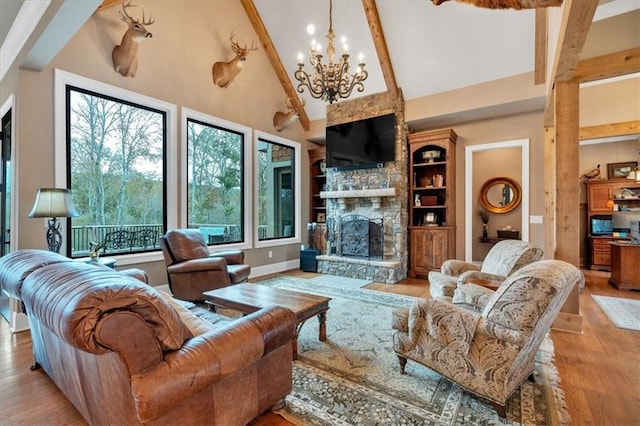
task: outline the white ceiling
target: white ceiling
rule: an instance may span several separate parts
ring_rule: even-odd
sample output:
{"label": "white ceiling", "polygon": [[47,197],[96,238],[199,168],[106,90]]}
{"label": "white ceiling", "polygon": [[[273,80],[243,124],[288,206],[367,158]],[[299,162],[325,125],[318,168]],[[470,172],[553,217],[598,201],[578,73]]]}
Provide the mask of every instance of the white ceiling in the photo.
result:
{"label": "white ceiling", "polygon": [[[533,71],[535,11],[489,10],[451,1],[435,7],[429,0],[377,0],[376,4],[397,83],[407,100]],[[326,35],[328,28],[329,2],[325,0],[253,0],[294,87],[298,84],[293,78],[300,51],[308,58],[311,38],[306,31],[307,24],[314,24],[316,28],[315,38],[326,49]],[[369,76],[365,83],[365,91],[352,97],[387,91],[361,1],[352,0],[333,0],[333,24],[337,43],[337,56],[342,52],[340,38],[346,35],[354,68],[359,54],[363,53]],[[90,17],[99,0],[85,1],[82,7],[74,0],[65,0],[57,15],[65,15],[62,19],[52,20],[64,23],[64,28],[52,28],[43,39],[50,41],[56,33],[61,39],[60,48],[73,34],[68,34]],[[43,3],[43,0],[0,0],[0,33],[3,43],[0,49],[3,70],[9,66],[6,54],[8,47],[5,43],[15,28],[22,28],[28,25],[16,25],[15,18],[21,7]],[[595,20],[601,19],[640,8],[640,0],[600,0]],[[326,102],[311,98],[306,89],[300,96],[306,99],[306,110],[310,120],[323,119],[326,114]],[[38,62],[34,50],[45,50],[50,57],[42,60],[50,60],[57,51],[48,44],[36,42],[26,60]]]}
{"label": "white ceiling", "polygon": [[[377,0],[376,4],[397,83],[402,90],[405,100],[409,100],[519,74],[534,71],[534,58],[535,10],[489,10],[451,1],[436,7],[428,0]],[[326,49],[326,38],[329,22],[329,2],[325,0],[253,0],[294,87],[298,84],[292,77],[298,62],[297,56],[301,51],[305,56],[305,68],[309,70],[308,60],[311,37],[306,32],[307,24],[313,24],[316,28],[315,39]],[[387,91],[361,1],[333,0],[333,26],[337,41],[346,36],[352,61],[350,66],[355,67],[359,53],[363,53],[369,74],[363,93],[355,93],[352,97]],[[598,19],[639,8],[640,0],[615,0],[604,2],[598,9]],[[306,110],[311,121],[326,117],[326,103],[312,98],[306,89],[300,96],[306,99]],[[338,42],[336,59],[342,51]]]}

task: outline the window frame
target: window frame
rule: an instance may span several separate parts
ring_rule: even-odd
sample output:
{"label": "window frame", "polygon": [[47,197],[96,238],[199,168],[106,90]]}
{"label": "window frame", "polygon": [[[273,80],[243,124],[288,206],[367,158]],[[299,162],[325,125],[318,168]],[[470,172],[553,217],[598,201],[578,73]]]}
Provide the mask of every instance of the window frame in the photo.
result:
{"label": "window frame", "polygon": [[253,162],[252,129],[246,126],[209,115],[186,107],[181,107],[181,121],[182,143],[181,149],[182,167],[181,179],[182,177],[180,212],[182,220],[181,225],[186,228],[188,219],[188,120],[191,119],[206,124],[242,134],[244,138],[243,145],[244,154],[242,179],[243,189],[242,199],[244,204],[243,220],[243,240],[238,242],[210,245],[215,249],[226,249],[230,248],[245,249],[251,249],[254,231],[251,225],[253,217],[250,213],[253,209],[253,200],[251,196],[253,192],[252,167]]}
{"label": "window frame", "polygon": [[[165,147],[163,170],[164,197],[165,203],[163,208],[167,230],[178,226],[177,206],[178,201],[177,194],[178,165],[177,146],[177,106],[164,101],[58,69],[54,69],[54,161],[55,167],[54,182],[56,187],[69,188],[69,179],[67,143],[67,86],[72,86],[81,90],[85,90],[114,99],[141,105],[161,112],[166,114]],[[159,248],[153,251],[128,254],[117,254],[112,257],[118,260],[118,265],[125,265],[163,260],[161,249]],[[69,256],[68,249],[69,245],[67,237],[70,230],[70,222],[65,219],[64,225],[61,229],[65,243],[65,254]]]}
{"label": "window frame", "polygon": [[[302,223],[302,214],[301,199],[302,195],[301,186],[302,179],[301,174],[301,154],[302,146],[300,143],[267,133],[262,131],[254,130],[252,151],[255,153],[258,148],[260,140],[287,146],[293,149],[294,153],[293,159],[294,163],[294,167],[292,171],[294,174],[292,182],[294,186],[294,236],[262,240],[260,240],[258,231],[259,217],[257,209],[254,209],[253,219],[254,245],[255,248],[262,248],[280,246],[301,243]],[[258,196],[258,167],[257,160],[258,156],[254,155],[256,159],[254,164],[253,183],[255,189],[253,200],[255,206],[259,205]]]}

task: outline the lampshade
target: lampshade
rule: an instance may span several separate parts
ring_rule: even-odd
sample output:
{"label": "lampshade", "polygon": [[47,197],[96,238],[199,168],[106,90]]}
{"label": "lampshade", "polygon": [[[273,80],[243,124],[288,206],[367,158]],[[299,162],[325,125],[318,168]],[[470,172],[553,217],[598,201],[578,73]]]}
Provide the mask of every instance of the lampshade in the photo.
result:
{"label": "lampshade", "polygon": [[76,217],[80,215],[75,209],[72,199],[70,190],[65,188],[38,188],[36,198],[32,209],[28,216],[32,218],[49,217],[57,218],[58,217]]}

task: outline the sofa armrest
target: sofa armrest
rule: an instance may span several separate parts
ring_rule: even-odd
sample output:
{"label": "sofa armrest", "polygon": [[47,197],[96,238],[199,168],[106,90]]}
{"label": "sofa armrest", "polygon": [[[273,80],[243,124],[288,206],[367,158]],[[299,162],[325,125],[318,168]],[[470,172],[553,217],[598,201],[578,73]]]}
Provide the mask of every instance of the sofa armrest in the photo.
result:
{"label": "sofa armrest", "polygon": [[459,276],[458,282],[458,286],[470,283],[475,284],[494,289],[496,289],[505,281],[507,277],[500,275],[479,271],[466,271]]}
{"label": "sofa armrest", "polygon": [[238,264],[244,264],[244,252],[240,250],[225,250],[223,251],[219,251],[211,253],[210,257],[217,257],[224,258],[229,265]]}
{"label": "sofa armrest", "polygon": [[467,305],[481,314],[491,297],[495,296],[495,291],[475,284],[465,284],[461,285],[459,283],[453,295],[452,303],[458,305]]}
{"label": "sofa armrest", "polygon": [[187,274],[195,272],[205,272],[217,270],[227,272],[227,264],[225,258],[210,257],[212,258],[206,258],[194,259],[179,263],[167,266],[167,272],[170,274]]}
{"label": "sofa armrest", "polygon": [[469,271],[480,270],[479,266],[474,264],[455,259],[451,259],[444,262],[441,267],[441,272],[446,275],[454,276],[458,276],[464,272]]}
{"label": "sofa armrest", "polygon": [[269,351],[291,342],[295,328],[295,314],[286,308],[274,306],[268,306],[254,313],[186,341],[181,349],[166,354],[164,361],[132,377],[132,386],[139,418],[142,423],[148,422],[164,413],[179,402],[191,397],[211,385],[234,373],[254,364]]}
{"label": "sofa armrest", "polygon": [[431,298],[417,300],[409,309],[409,338],[416,343],[422,333],[426,333],[432,338],[443,345],[466,354],[473,339],[476,326],[482,317],[479,313],[467,310],[447,302]]}

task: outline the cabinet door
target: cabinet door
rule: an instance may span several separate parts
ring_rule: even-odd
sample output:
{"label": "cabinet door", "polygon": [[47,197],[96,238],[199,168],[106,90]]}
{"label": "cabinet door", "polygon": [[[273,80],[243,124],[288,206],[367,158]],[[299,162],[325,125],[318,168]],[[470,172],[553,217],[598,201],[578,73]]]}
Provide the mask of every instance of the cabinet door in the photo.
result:
{"label": "cabinet door", "polygon": [[589,210],[592,212],[611,212],[613,208],[607,207],[607,202],[613,198],[611,187],[603,185],[596,186],[589,186]]}
{"label": "cabinet door", "polygon": [[447,236],[446,231],[440,230],[430,230],[427,234],[427,255],[428,267],[433,270],[439,270],[446,259],[447,249]]}
{"label": "cabinet door", "polygon": [[417,274],[423,274],[428,272],[427,253],[427,243],[426,232],[422,230],[412,230],[410,234],[411,244],[410,250],[411,254],[410,259],[410,268],[414,275]]}

